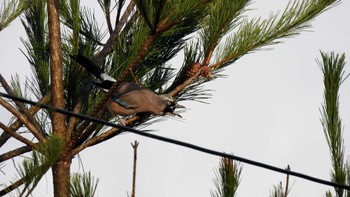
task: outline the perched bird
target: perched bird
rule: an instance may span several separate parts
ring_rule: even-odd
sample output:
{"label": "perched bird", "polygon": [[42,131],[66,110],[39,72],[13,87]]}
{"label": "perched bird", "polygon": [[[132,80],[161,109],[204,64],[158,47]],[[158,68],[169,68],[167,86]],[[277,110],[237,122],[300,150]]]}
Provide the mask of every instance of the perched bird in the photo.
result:
{"label": "perched bird", "polygon": [[[112,96],[108,99],[106,103],[106,107],[113,115],[118,117],[118,115],[124,116],[131,115],[144,112],[148,112],[157,115],[172,115],[182,117],[177,113],[175,111],[176,108],[185,108],[178,104],[175,99],[169,96],[165,95],[159,95],[155,94],[152,90],[140,86],[134,83],[130,82],[123,82],[112,94]],[[75,61],[81,65],[88,71],[98,78],[102,82],[94,84],[97,86],[105,91],[108,91],[116,80],[112,77],[105,73],[102,69],[97,66],[89,59],[81,55],[76,56],[72,57]],[[125,124],[125,121],[120,123]]]}

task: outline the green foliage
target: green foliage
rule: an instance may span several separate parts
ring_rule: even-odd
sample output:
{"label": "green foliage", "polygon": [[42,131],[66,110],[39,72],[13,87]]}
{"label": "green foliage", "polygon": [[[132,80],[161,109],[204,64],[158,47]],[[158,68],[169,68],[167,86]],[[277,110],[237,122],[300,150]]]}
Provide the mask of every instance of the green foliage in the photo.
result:
{"label": "green foliage", "polygon": [[19,76],[17,72],[15,75],[11,76],[10,85],[11,88],[14,94],[19,97],[24,98],[28,98],[28,91],[27,87],[24,87],[24,91],[21,85],[21,81]]}
{"label": "green foliage", "polygon": [[22,166],[19,170],[20,175],[26,180],[24,189],[22,191],[21,196],[27,191],[28,196],[36,186],[43,176],[59,158],[64,146],[64,139],[59,136],[53,135],[48,137],[46,142],[39,144],[38,149],[32,152],[32,158],[24,160]]}
{"label": "green foliage", "polygon": [[46,14],[46,3],[41,0],[37,1],[34,1],[31,3],[29,8],[25,10],[24,15],[24,19],[21,20],[27,34],[28,40],[21,39],[26,49],[26,53],[22,51],[22,53],[26,55],[27,59],[32,67],[33,73],[32,83],[31,81],[30,87],[35,96],[39,99],[44,95],[48,93],[50,85],[49,64],[49,49],[47,33],[48,32]]}
{"label": "green foliage", "polygon": [[303,30],[310,27],[310,20],[329,8],[330,6],[334,6],[339,0],[297,0],[295,1],[291,1],[283,12],[281,16],[278,14],[271,14],[269,18],[263,20],[260,18],[255,18],[251,20],[245,19],[241,21],[236,32],[232,35],[229,36],[216,53],[216,62],[222,62],[224,67],[232,63],[244,55],[259,49],[262,47],[274,44],[280,43],[279,39],[298,35]]}
{"label": "green foliage", "polygon": [[285,197],[284,194],[284,190],[281,182],[280,184],[279,184],[275,186],[273,186],[273,189],[270,193],[270,197]]}
{"label": "green foliage", "polygon": [[206,56],[213,51],[216,46],[225,35],[234,29],[238,25],[243,13],[245,8],[250,1],[250,0],[217,0],[210,4],[208,14],[203,20],[203,28],[200,32],[200,39],[203,46],[204,51],[204,56]]}
{"label": "green foliage", "polygon": [[214,197],[234,197],[236,193],[236,191],[239,185],[241,172],[242,171],[242,167],[240,167],[240,163],[227,158],[221,158],[221,159],[218,170],[216,172],[216,180],[214,180],[214,183],[216,187],[216,191],[215,192],[211,191],[211,196]]}
{"label": "green foliage", "polygon": [[4,0],[2,5],[0,8],[0,31],[7,27],[10,23],[14,20],[28,7],[31,2],[32,1],[16,0]]}
{"label": "green foliage", "polygon": [[88,173],[80,174],[76,173],[72,175],[70,181],[69,180],[69,185],[71,197],[91,197],[95,196],[96,191],[99,180],[99,179],[94,180],[94,177],[92,177],[90,172]]}
{"label": "green foliage", "polygon": [[[340,86],[346,78],[347,76],[344,77],[345,54],[339,55],[335,55],[334,52],[328,54],[321,51],[322,61],[318,62],[321,68],[324,75],[324,103],[322,107],[321,112],[322,116],[321,121],[330,151],[332,162],[332,167],[331,178],[333,182],[345,185],[349,179],[348,174],[348,167],[345,163],[344,158],[344,150],[342,130],[342,126],[341,119],[339,116],[339,90]],[[346,196],[343,189],[335,188],[336,194],[337,197],[341,197]],[[330,195],[330,191],[328,195]]]}

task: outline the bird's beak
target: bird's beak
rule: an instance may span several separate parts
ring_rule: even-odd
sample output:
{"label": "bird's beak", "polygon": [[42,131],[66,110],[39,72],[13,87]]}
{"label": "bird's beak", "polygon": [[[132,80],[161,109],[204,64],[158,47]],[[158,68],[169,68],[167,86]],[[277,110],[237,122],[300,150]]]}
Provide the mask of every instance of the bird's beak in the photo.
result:
{"label": "bird's beak", "polygon": [[175,116],[177,116],[181,118],[183,117],[179,114],[175,112],[170,113]]}
{"label": "bird's beak", "polygon": [[185,106],[181,105],[180,105],[176,103],[175,109],[176,108],[187,108]]}

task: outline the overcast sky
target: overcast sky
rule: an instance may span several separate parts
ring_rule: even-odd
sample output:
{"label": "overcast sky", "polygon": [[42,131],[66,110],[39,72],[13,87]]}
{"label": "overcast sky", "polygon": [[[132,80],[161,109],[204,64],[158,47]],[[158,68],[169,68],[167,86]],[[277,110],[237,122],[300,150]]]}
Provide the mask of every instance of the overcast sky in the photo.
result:
{"label": "overcast sky", "polygon": [[[168,137],[239,156],[284,168],[289,164],[292,170],[329,180],[330,167],[329,152],[320,121],[320,108],[323,98],[322,72],[314,59],[320,58],[319,50],[346,54],[349,63],[350,49],[349,1],[343,1],[341,4],[327,11],[312,21],[312,29],[294,38],[283,39],[284,43],[273,45],[269,51],[259,51],[245,56],[225,70],[227,77],[207,84],[207,89],[214,89],[213,98],[206,104],[191,102],[182,102],[188,109],[183,115],[183,121],[171,119],[152,125],[147,128],[156,130],[155,134]],[[83,168],[76,157],[73,161],[72,172],[89,171],[100,180],[98,187],[98,196],[127,196],[131,191],[132,165],[132,148],[130,143],[136,140],[140,142],[138,156],[136,195],[140,197],[191,197],[195,196],[210,197],[210,190],[215,188],[212,180],[215,176],[214,171],[218,164],[219,158],[177,146],[131,134],[123,134],[106,142],[85,150],[80,156]],[[19,49],[25,49],[18,38],[23,35],[23,30],[18,19],[0,33],[0,45],[1,73],[7,79],[17,72],[23,80],[31,76],[29,66]],[[236,196],[268,196],[273,186],[286,179],[285,175],[273,172],[243,163],[242,179]],[[323,196],[327,190],[332,188],[297,178],[290,177],[291,185],[290,197],[309,196]],[[350,80],[342,85],[340,92],[340,112],[343,119],[346,151],[345,155],[349,156],[350,138],[349,132],[350,114]],[[282,0],[266,0],[253,2],[249,7],[256,9],[248,12],[249,15],[266,17],[271,10],[282,10],[288,1]],[[48,173],[34,192],[34,196],[52,196],[51,173]],[[6,124],[9,119],[8,113],[0,106],[0,120]],[[172,63],[182,65],[181,53]],[[94,4],[97,17],[102,13],[99,8]],[[11,180],[13,173],[5,174],[5,180]],[[14,147],[9,143],[0,153],[4,152],[6,148]],[[348,64],[345,68],[348,74],[350,69]]]}

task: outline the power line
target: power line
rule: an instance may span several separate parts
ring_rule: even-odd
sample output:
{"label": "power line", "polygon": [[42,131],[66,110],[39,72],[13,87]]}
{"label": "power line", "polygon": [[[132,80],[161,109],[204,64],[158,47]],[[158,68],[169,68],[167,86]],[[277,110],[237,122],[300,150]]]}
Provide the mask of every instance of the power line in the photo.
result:
{"label": "power line", "polygon": [[10,95],[0,92],[0,96],[11,99],[17,101],[33,105],[52,111],[75,117],[84,120],[89,120],[89,121],[120,129],[139,135],[169,143],[174,144],[208,154],[217,156],[224,157],[244,163],[263,168],[273,171],[293,176],[321,184],[330,186],[342,189],[350,190],[350,186],[336,183],[314,177],[301,173],[287,169],[284,169],[256,161],[233,155],[202,147],[192,144],[185,142],[180,141],[173,139],[160,136],[150,133],[137,130],[132,128],[119,125],[100,119],[95,118],[75,113],[65,110],[60,109],[44,104],[39,103],[25,99]]}

